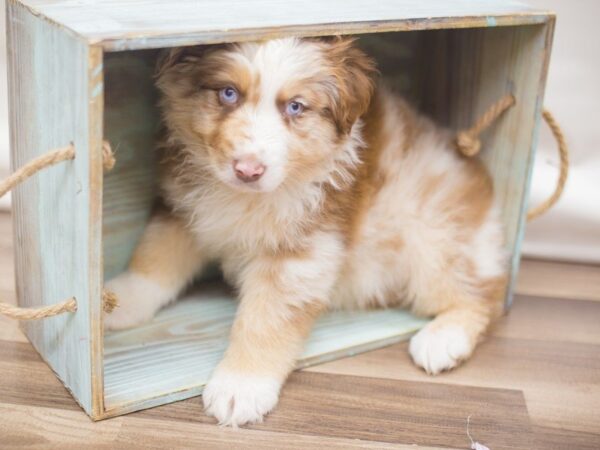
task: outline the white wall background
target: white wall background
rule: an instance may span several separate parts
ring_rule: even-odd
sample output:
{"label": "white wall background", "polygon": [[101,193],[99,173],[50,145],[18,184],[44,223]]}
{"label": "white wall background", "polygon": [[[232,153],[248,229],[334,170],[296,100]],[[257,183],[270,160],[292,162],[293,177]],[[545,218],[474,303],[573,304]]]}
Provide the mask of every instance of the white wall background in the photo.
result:
{"label": "white wall background", "polygon": [[[558,204],[547,213],[529,224],[523,248],[525,254],[548,258],[585,261],[600,263],[600,29],[596,20],[600,15],[600,0],[528,0],[528,4],[553,10],[557,13],[557,23],[545,99],[545,106],[552,111],[563,128],[571,151],[571,168],[565,192]],[[531,204],[537,204],[551,193],[556,179],[558,160],[555,145],[546,127],[542,125],[542,129],[532,184]]]}
{"label": "white wall background", "polygon": [[[555,115],[563,127],[571,148],[571,171],[564,196],[555,208],[528,226],[523,249],[525,254],[538,257],[595,262],[600,264],[600,29],[596,22],[600,14],[600,0],[528,0],[531,5],[556,11],[558,16],[553,52],[546,94],[546,105]],[[542,127],[540,142],[534,175],[531,202],[536,204],[551,193],[557,176],[558,160],[554,143],[546,128]],[[0,178],[8,173],[8,145],[6,59],[5,50],[5,13],[4,0],[0,0],[1,19],[0,26]],[[7,199],[0,199],[0,206],[8,207]]]}

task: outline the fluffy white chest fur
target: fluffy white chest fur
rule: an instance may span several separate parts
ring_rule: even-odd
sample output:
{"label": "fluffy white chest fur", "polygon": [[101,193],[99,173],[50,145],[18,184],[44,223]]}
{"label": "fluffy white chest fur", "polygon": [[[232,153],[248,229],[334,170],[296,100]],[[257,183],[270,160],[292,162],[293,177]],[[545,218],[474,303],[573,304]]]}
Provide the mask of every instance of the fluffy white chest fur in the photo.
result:
{"label": "fluffy white chest fur", "polygon": [[275,406],[280,388],[291,369],[315,318],[326,308],[403,305],[419,314],[437,317],[411,340],[410,349],[414,362],[432,374],[449,369],[469,357],[486,328],[501,309],[505,280],[505,258],[502,248],[502,233],[489,176],[478,162],[461,158],[452,150],[448,133],[414,112],[405,102],[375,81],[374,63],[347,39],[284,39],[258,43],[175,50],[164,58],[158,79],[167,134],[163,148],[163,197],[167,208],[156,214],[132,258],[128,271],[109,283],[123,305],[104,321],[109,328],[132,327],[150,318],[172,299],[212,260],[219,260],[227,278],[239,289],[240,305],[226,356],[216,370],[204,393],[205,410],[224,424],[237,425],[258,421]]}

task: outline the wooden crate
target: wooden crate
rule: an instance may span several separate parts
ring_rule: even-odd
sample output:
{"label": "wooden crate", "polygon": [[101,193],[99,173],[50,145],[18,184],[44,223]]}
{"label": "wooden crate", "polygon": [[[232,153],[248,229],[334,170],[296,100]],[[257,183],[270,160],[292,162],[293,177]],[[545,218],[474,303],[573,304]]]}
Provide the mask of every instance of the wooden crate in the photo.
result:
{"label": "wooden crate", "polygon": [[[200,394],[208,375],[223,351],[235,306],[229,294],[220,286],[206,285],[175,306],[161,312],[153,322],[137,329],[103,336],[101,294],[104,280],[122,271],[148,219],[156,193],[156,164],[154,153],[158,116],[152,74],[158,51],[167,47],[260,39],[292,35],[309,36],[339,34],[361,34],[360,44],[378,59],[383,75],[424,111],[440,123],[455,128],[468,126],[493,102],[511,92],[518,103],[485,133],[483,159],[492,172],[505,226],[507,247],[512,255],[512,278],[505,293],[509,305],[524,227],[524,215],[554,25],[553,13],[535,10],[513,1],[377,0],[294,0],[218,1],[98,0],[94,1],[48,0],[8,0],[7,10],[12,164],[14,169],[50,149],[74,143],[77,158],[46,170],[14,191],[13,206],[18,300],[21,306],[47,305],[72,296],[78,300],[77,312],[23,325],[29,339],[91,418],[100,419]],[[407,337],[424,322],[401,311],[391,310],[328,316],[319,322],[299,365],[305,365],[385,345]],[[118,162],[113,172],[103,175],[101,146],[103,138],[111,142]]]}

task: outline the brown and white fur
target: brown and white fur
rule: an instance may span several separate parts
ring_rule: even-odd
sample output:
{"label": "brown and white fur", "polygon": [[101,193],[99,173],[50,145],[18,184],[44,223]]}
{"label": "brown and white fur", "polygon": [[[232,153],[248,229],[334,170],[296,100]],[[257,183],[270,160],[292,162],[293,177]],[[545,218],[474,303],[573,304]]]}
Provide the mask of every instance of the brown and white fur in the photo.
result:
{"label": "brown and white fur", "polygon": [[[451,135],[417,113],[375,79],[375,64],[348,39],[305,39],[289,38],[262,42],[175,50],[164,59],[156,82],[162,93],[161,105],[167,134],[164,146],[162,193],[166,208],[152,219],[126,271],[107,285],[119,298],[122,306],[104,319],[108,329],[132,327],[150,319],[162,307],[174,299],[209,261],[219,260],[226,278],[238,289],[240,302],[227,353],[214,372],[203,394],[206,411],[221,423],[234,426],[260,421],[277,403],[280,388],[291,370],[316,317],[327,308],[402,305],[419,315],[436,317],[411,339],[409,351],[415,363],[433,375],[452,368],[470,356],[483,333],[501,308],[505,276],[502,231],[494,204],[491,180],[479,161],[460,157],[450,145]],[[239,177],[239,162],[260,168],[259,178]],[[231,86],[239,95],[233,105],[223,101],[223,90]],[[290,113],[290,102],[302,103],[300,115]]]}

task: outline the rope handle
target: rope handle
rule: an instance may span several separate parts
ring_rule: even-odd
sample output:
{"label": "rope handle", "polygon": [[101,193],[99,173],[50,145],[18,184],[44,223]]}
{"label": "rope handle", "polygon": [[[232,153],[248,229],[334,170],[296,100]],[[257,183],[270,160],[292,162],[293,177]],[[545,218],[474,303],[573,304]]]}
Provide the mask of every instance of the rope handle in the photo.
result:
{"label": "rope handle", "polygon": [[[75,159],[75,148],[71,143],[70,145],[53,150],[38,157],[29,162],[17,170],[0,183],[0,198],[17,185],[29,178],[43,169],[64,161]],[[77,311],[77,300],[73,297],[62,302],[52,305],[35,308],[22,308],[4,303],[0,303],[0,314],[19,320],[36,320],[54,316],[67,312],[73,312]],[[103,166],[106,171],[111,170],[115,164],[115,158],[109,143],[103,140],[102,146]],[[103,290],[102,295],[102,302],[103,310],[107,313],[111,313],[118,304],[116,296],[110,291]]]}
{"label": "rope handle", "polygon": [[552,113],[545,108],[542,113],[543,118],[550,129],[557,143],[560,160],[560,166],[559,177],[554,191],[550,197],[540,204],[530,209],[527,215],[527,220],[531,220],[536,218],[544,213],[552,207],[560,198],[564,190],[568,175],[569,169],[569,149],[564,135],[561,128]]}
{"label": "rope handle", "polygon": [[[507,110],[517,102],[512,93],[503,97],[489,107],[470,128],[458,132],[454,142],[457,149],[461,154],[467,157],[471,157],[477,155],[481,149],[481,143],[479,135],[486,129]],[[542,113],[542,117],[549,127],[557,143],[560,159],[560,171],[556,186],[551,196],[540,204],[530,209],[527,214],[528,221],[538,217],[550,209],[559,199],[563,193],[568,175],[569,167],[569,151],[564,134],[558,123],[552,114],[545,108]]]}

